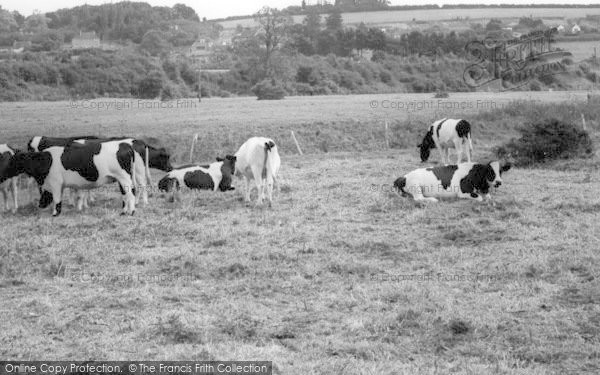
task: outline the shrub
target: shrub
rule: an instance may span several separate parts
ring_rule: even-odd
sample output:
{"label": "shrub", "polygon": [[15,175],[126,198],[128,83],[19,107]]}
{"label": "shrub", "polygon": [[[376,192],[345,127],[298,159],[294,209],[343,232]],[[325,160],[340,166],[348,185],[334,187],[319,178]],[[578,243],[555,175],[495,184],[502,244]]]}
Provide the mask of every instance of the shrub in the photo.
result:
{"label": "shrub", "polygon": [[434,98],[448,98],[449,96],[448,92],[442,91],[438,91],[434,96]]}
{"label": "shrub", "polygon": [[571,123],[555,119],[554,117],[549,119],[542,119],[529,123],[519,130],[521,137],[510,141],[506,144],[497,148],[496,151],[497,156],[501,158],[512,158],[516,165],[529,165],[559,159],[563,159],[589,156],[593,150],[591,140],[588,133]]}
{"label": "shrub", "polygon": [[282,84],[274,79],[265,79],[252,87],[251,91],[257,96],[258,100],[276,100],[283,99],[286,93],[285,89],[284,89]]}
{"label": "shrub", "polygon": [[163,80],[162,76],[159,72],[155,71],[150,73],[149,75],[141,80],[138,85],[138,97],[145,99],[152,99],[158,97],[161,92],[163,85]]}

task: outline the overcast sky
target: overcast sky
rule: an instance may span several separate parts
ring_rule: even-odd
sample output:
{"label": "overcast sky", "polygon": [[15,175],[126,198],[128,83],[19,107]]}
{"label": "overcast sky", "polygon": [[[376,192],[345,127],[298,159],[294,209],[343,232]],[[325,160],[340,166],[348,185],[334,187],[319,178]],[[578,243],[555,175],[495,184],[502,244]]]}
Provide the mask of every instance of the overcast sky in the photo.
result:
{"label": "overcast sky", "polygon": [[[209,19],[240,15],[246,15],[254,13],[265,5],[281,9],[290,5],[300,5],[301,0],[144,0],[152,5],[172,6],[177,3],[183,3],[195,9],[200,18],[205,17]],[[35,10],[47,12],[63,8],[67,8],[85,4],[96,5],[112,2],[104,0],[89,0],[85,1],[71,0],[50,0],[46,1],[34,0],[0,0],[0,6],[5,9],[11,10],[17,10],[24,15],[30,15]],[[467,4],[479,4],[516,3],[528,4],[535,3],[571,3],[571,0],[534,0],[518,1],[470,0],[443,1],[439,0],[392,0],[391,4],[396,5],[448,4],[456,3]],[[594,4],[600,4],[600,0],[583,0],[575,3]],[[308,0],[308,4],[314,4],[317,0]]]}

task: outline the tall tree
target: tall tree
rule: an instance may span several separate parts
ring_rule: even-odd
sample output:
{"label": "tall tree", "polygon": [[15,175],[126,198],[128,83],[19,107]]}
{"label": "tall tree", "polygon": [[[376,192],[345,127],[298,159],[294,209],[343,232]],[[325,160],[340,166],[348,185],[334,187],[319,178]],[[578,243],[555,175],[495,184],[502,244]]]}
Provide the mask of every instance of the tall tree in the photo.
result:
{"label": "tall tree", "polygon": [[343,27],[343,21],[342,16],[339,10],[335,9],[329,14],[329,15],[326,19],[326,26],[327,30],[334,31],[341,30]]}
{"label": "tall tree", "polygon": [[255,14],[255,18],[259,25],[259,38],[262,44],[266,49],[264,63],[267,76],[270,76],[272,71],[270,63],[273,52],[279,47],[286,33],[287,28],[292,24],[291,17],[274,8],[267,7],[263,7],[259,12]]}

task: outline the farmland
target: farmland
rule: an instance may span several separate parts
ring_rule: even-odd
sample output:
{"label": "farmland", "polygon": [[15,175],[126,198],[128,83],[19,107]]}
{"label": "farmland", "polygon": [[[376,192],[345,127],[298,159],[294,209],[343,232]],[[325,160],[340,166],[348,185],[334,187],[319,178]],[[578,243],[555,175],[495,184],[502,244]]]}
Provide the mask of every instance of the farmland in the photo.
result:
{"label": "farmland", "polygon": [[[513,135],[517,125],[508,110],[499,120],[487,111],[504,111],[514,99],[528,105],[586,101],[586,92],[451,93],[449,98],[433,99],[433,94],[398,94],[285,98],[281,101],[259,101],[249,98],[170,102],[106,99],[72,102],[0,103],[0,129],[3,141],[22,147],[31,135],[126,134],[163,142],[173,153],[176,164],[187,163],[192,134],[200,134],[193,160],[205,162],[234,151],[249,135],[273,136],[282,156],[281,185],[273,208],[245,206],[239,191],[213,194],[208,192],[183,194],[183,202],[172,203],[153,190],[149,207],[140,206],[134,217],[120,217],[116,191],[100,194],[92,208],[79,214],[68,204],[58,219],[30,204],[30,195],[23,191],[18,214],[1,213],[0,254],[0,356],[7,359],[167,359],[271,360],[277,374],[412,374],[420,373],[539,374],[598,372],[600,323],[599,239],[600,185],[598,154],[591,159],[561,162],[551,169],[513,169],[504,176],[504,185],[494,193],[495,204],[453,200],[422,206],[400,197],[390,189],[395,178],[420,165],[414,146],[428,123],[442,116],[473,118],[476,160],[490,159],[492,146]],[[385,147],[384,123],[390,124],[392,149]],[[590,131],[598,135],[600,118],[587,118]],[[288,133],[294,131],[305,154],[299,155]]]}
{"label": "farmland", "polygon": [[[430,10],[398,11],[400,10],[365,12],[343,13],[343,23],[356,25],[362,22],[370,26],[379,25],[392,25],[398,23],[409,23],[413,21],[425,21],[429,22],[457,20],[469,21],[482,20],[489,20],[492,14],[494,18],[517,18],[530,15],[544,19],[555,19],[559,18],[564,19],[585,17],[588,15],[600,15],[600,8],[595,9],[559,8],[499,8],[495,9],[448,9]],[[253,27],[257,25],[252,17],[234,20],[227,20],[218,22],[226,29],[233,29],[238,25],[245,27]],[[302,22],[303,16],[293,16],[294,22],[298,23]]]}

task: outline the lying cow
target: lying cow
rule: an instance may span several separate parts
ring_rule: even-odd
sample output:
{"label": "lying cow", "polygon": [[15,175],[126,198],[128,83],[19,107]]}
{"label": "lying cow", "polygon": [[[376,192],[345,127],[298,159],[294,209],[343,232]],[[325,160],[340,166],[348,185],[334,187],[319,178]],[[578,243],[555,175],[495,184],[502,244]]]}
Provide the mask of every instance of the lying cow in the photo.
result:
{"label": "lying cow", "polygon": [[[18,192],[17,177],[12,177],[14,178],[9,178],[4,181],[0,183],[0,191],[3,195],[5,206],[5,211],[9,211],[9,190],[12,194],[13,202],[13,207],[12,212],[15,213],[18,207],[18,199],[17,194]],[[5,171],[9,165],[12,158],[16,151],[16,150],[5,144],[0,144],[0,178],[4,175]]]}
{"label": "lying cow", "polygon": [[131,172],[135,156],[133,148],[125,142],[117,141],[109,141],[101,143],[92,143],[83,145],[64,147],[56,146],[50,147],[41,152],[15,153],[7,169],[6,177],[12,177],[25,173],[34,178],[40,187],[41,196],[39,204],[39,208],[44,208],[53,203],[53,216],[57,216],[61,213],[62,201],[62,192],[65,187],[80,189],[90,189],[117,181],[124,199],[122,214],[135,214],[135,198],[134,194],[135,174]]}
{"label": "lying cow", "polygon": [[510,164],[501,165],[497,160],[486,164],[464,163],[452,165],[416,169],[397,179],[394,183],[395,188],[402,192],[403,196],[411,195],[415,201],[426,201],[437,202],[437,198],[448,197],[468,198],[483,201],[482,194],[490,200],[489,188],[498,187],[502,184],[501,174],[511,168]]}
{"label": "lying cow", "polygon": [[454,148],[457,153],[457,164],[461,163],[463,151],[466,156],[468,162],[471,162],[471,156],[473,149],[471,137],[471,126],[466,120],[458,119],[443,119],[435,122],[431,125],[421,144],[417,145],[420,150],[421,162],[427,161],[430,155],[430,150],[434,148],[438,148],[440,152],[442,162],[448,165],[449,159],[448,152],[449,148]]}
{"label": "lying cow", "polygon": [[196,189],[211,190],[215,191],[219,190],[223,192],[236,189],[231,185],[233,175],[235,171],[236,157],[227,154],[225,158],[216,157],[216,162],[206,165],[188,165],[173,169],[168,173],[159,181],[158,186],[159,190],[167,192],[173,191],[173,200],[176,201],[176,194],[182,186],[192,189]]}
{"label": "lying cow", "polygon": [[276,176],[281,164],[280,158],[277,147],[273,140],[265,137],[254,137],[247,140],[239,149],[235,155],[237,158],[237,166],[236,175],[243,176],[246,183],[246,189],[245,198],[246,202],[250,202],[250,195],[252,188],[251,182],[253,179],[258,191],[257,205],[261,204],[265,196],[265,190],[269,202],[269,206],[272,206],[272,195],[273,187],[276,182]]}

